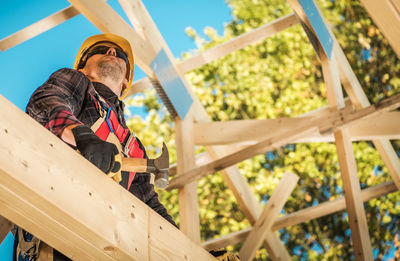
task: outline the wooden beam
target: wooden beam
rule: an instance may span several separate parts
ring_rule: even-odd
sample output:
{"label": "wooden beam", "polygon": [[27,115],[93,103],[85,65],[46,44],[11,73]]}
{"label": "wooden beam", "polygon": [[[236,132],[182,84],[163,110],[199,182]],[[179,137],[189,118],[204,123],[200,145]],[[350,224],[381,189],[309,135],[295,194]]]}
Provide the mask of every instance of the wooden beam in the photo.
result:
{"label": "wooden beam", "polygon": [[0,245],[7,236],[13,227],[15,225],[7,219],[0,215]]}
{"label": "wooden beam", "polygon": [[[287,227],[295,225],[338,212],[346,208],[345,197],[341,197],[334,200],[324,202],[312,207],[306,208],[282,217],[277,218],[271,228],[274,231]],[[252,227],[250,227],[222,237],[206,241],[201,244],[207,250],[222,248],[242,242],[245,240],[252,229]],[[364,203],[372,199],[380,197],[398,191],[392,180],[375,186],[364,189],[361,192],[361,196]]]}
{"label": "wooden beam", "polygon": [[[95,167],[35,121],[0,95],[0,152],[2,156],[0,160],[0,215],[37,236],[72,259],[83,260],[149,260],[149,253],[161,249],[172,259],[188,259],[215,260],[207,252],[187,238],[179,231],[141,201],[106,176]],[[175,242],[161,242],[157,240],[149,240],[153,219],[163,228],[156,232],[163,238],[169,237]],[[165,245],[171,248],[165,250]]]}
{"label": "wooden beam", "polygon": [[72,6],[63,9],[43,19],[39,20],[39,21],[28,26],[23,29],[16,32],[15,33],[0,40],[0,51],[6,51],[6,50],[24,42],[52,28],[58,25],[79,14],[79,12]]}
{"label": "wooden beam", "polygon": [[[183,61],[177,63],[177,67],[184,73],[188,72],[210,62],[249,45],[256,43],[292,26],[298,24],[298,21],[294,14],[290,14],[264,25],[249,32],[209,49]],[[126,6],[124,9],[128,16],[131,22],[137,30],[142,32],[145,27],[139,23],[135,15],[133,15],[128,7],[130,6],[138,6],[138,3],[129,3],[130,0],[120,0],[121,6]],[[127,96],[133,95],[146,89],[152,87],[151,82],[145,78],[143,78],[134,84]],[[140,88],[136,88],[136,84],[140,86]]]}
{"label": "wooden beam", "polygon": [[248,146],[242,150],[232,153],[205,165],[199,166],[176,178],[171,180],[170,185],[166,188],[169,190],[179,187],[194,180],[218,171],[261,153],[278,147],[288,143],[288,141],[297,139],[309,133],[314,133],[318,128],[323,134],[326,133],[333,132],[348,124],[357,122],[361,120],[389,110],[392,110],[400,106],[400,94],[398,94],[382,101],[378,103],[357,111],[353,111],[349,112],[345,110],[336,111],[332,112],[328,117],[319,118],[315,118],[309,121],[303,121],[291,130],[275,134],[273,134],[267,138],[253,145]]}
{"label": "wooden beam", "polygon": [[292,13],[262,26],[251,31],[236,37],[235,38],[209,49],[197,55],[192,57],[185,60],[179,64],[179,68],[184,72],[188,72],[201,66],[233,52],[243,48],[247,46],[258,42],[267,38],[292,26],[298,24],[298,21],[295,15]]}
{"label": "wooden beam", "polygon": [[[343,51],[335,38],[334,50],[335,56],[338,61],[340,75],[342,84],[349,96],[352,102],[358,110],[359,109],[364,108],[370,105],[370,103],[364,92],[347,59]],[[377,149],[380,154],[383,161],[385,165],[388,169],[391,176],[398,189],[400,190],[400,161],[394,149],[389,140],[381,139],[373,140],[373,144]]]}
{"label": "wooden beam", "polygon": [[[196,145],[224,145],[228,144],[247,145],[254,144],[266,138],[269,134],[295,127],[301,121],[311,119],[311,116],[300,118],[283,118],[259,120],[241,120],[218,122],[206,122],[196,123],[194,129],[194,137]],[[349,128],[352,141],[370,140],[377,139],[391,139],[393,140],[400,139],[400,122],[396,119],[400,119],[400,112],[394,111],[392,112],[386,112],[368,119],[368,121],[361,121],[348,126]],[[327,133],[323,135],[317,131],[305,136],[289,142],[293,143],[316,142],[333,142],[334,140],[332,133]]]}
{"label": "wooden beam", "polygon": [[[349,131],[347,127],[343,127],[333,130],[334,134],[343,185],[345,193],[346,206],[349,218],[354,254],[356,260],[373,260],[372,249],[365,212],[361,196],[361,191],[354,154],[350,137]],[[319,55],[321,62],[325,84],[327,91],[328,103],[333,108],[340,109],[344,107],[344,101],[338,68],[336,62],[335,54],[328,54],[320,50]],[[304,12],[303,8],[299,8],[299,0],[289,0],[296,13],[300,14],[304,16]],[[315,2],[311,0],[317,11],[322,16]],[[321,26],[327,26],[326,23]]]}
{"label": "wooden beam", "polygon": [[360,1],[367,11],[375,23],[382,32],[388,41],[399,58],[400,58],[400,49],[399,45],[400,39],[400,4],[398,0],[382,0],[378,1],[372,0],[360,0]]}
{"label": "wooden beam", "polygon": [[272,195],[265,207],[262,213],[254,225],[249,235],[245,241],[240,251],[239,256],[244,260],[252,260],[264,237],[269,232],[274,221],[277,217],[295,186],[299,178],[298,176],[290,173],[285,173]]}
{"label": "wooden beam", "polygon": [[353,149],[348,130],[345,128],[334,133],[335,137],[340,169],[343,182],[343,188],[345,192],[346,207],[348,213],[355,258],[357,260],[373,260],[372,250],[364,207],[361,198],[361,192]]}
{"label": "wooden beam", "polygon": [[[184,185],[179,191],[179,201],[180,229],[190,238],[195,242],[199,243],[201,242],[200,231],[200,225],[198,204],[197,185],[197,181]],[[177,117],[175,121],[176,137],[177,163],[178,176],[188,170],[195,166],[193,135],[193,116],[189,113],[184,120],[181,120]]]}
{"label": "wooden beam", "polygon": [[152,70],[149,65],[156,55],[157,54],[150,44],[146,41],[124,20],[106,3],[102,0],[68,0],[71,4],[91,22],[101,31],[105,33],[109,32],[123,36],[130,42],[135,56],[135,62],[146,74],[150,75],[152,74]]}

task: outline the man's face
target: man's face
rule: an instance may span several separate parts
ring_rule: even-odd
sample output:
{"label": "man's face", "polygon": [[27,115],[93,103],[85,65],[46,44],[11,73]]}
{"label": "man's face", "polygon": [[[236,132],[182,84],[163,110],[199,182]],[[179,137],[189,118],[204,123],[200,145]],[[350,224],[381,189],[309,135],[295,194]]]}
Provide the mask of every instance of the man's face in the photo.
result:
{"label": "man's face", "polygon": [[[122,51],[119,47],[111,43],[99,43],[90,47],[88,54],[90,56],[87,60],[84,69],[87,70],[95,70],[99,77],[108,77],[118,82],[122,82],[125,78],[127,71],[127,65],[125,61],[123,56]],[[94,54],[95,52],[100,50],[100,53]]]}

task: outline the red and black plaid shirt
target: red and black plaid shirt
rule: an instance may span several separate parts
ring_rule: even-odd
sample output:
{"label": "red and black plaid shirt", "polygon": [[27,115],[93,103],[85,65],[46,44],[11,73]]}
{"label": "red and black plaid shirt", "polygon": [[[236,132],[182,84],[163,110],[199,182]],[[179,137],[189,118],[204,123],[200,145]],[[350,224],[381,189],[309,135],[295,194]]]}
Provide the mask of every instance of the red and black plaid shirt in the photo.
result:
{"label": "red and black plaid shirt", "polygon": [[[82,73],[74,69],[63,68],[52,74],[48,80],[33,93],[26,108],[26,112],[33,118],[53,133],[59,137],[66,126],[74,124],[83,124],[91,127],[100,117],[98,105],[96,97],[96,93],[102,97],[116,114],[121,125],[125,128],[127,128],[124,116],[124,103],[120,101],[117,95],[102,83],[92,82]],[[146,174],[135,175],[135,177],[129,191],[143,201],[171,223],[176,225],[161,203],[159,201],[153,185],[149,183],[150,176],[147,172]],[[121,185],[127,188],[127,175],[122,175],[123,179]],[[143,151],[147,159],[145,149],[139,139],[137,139],[140,147]]]}

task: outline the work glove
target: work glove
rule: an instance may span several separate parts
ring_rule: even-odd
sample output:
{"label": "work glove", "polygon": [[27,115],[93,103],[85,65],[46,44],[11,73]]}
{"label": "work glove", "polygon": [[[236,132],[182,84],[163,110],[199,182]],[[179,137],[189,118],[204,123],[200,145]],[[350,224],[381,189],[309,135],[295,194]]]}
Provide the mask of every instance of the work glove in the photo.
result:
{"label": "work glove", "polygon": [[88,127],[83,125],[81,125],[71,129],[74,136],[77,148],[82,155],[88,160],[105,173],[113,172],[117,172],[121,169],[121,164],[115,160],[116,155],[120,155],[116,145],[102,140]]}

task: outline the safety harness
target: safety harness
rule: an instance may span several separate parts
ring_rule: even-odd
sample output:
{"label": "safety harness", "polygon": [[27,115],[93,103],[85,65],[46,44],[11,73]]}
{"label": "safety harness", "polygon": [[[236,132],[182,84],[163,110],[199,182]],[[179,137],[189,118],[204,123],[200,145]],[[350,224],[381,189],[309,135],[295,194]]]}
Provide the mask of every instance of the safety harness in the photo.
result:
{"label": "safety harness", "polygon": [[[115,113],[103,98],[96,92],[91,96],[94,101],[96,105],[96,108],[99,113],[100,117],[91,127],[91,128],[99,138],[105,141],[115,144],[119,150],[125,157],[136,158],[144,158],[144,153],[142,149],[141,150],[137,140],[134,135],[130,132],[128,128],[124,128],[119,122],[117,115]],[[129,174],[128,185],[127,189],[129,190],[135,175],[135,172],[130,172]],[[122,178],[120,172],[112,177],[118,184]],[[125,141],[125,146],[123,149],[121,144],[124,144]]]}

